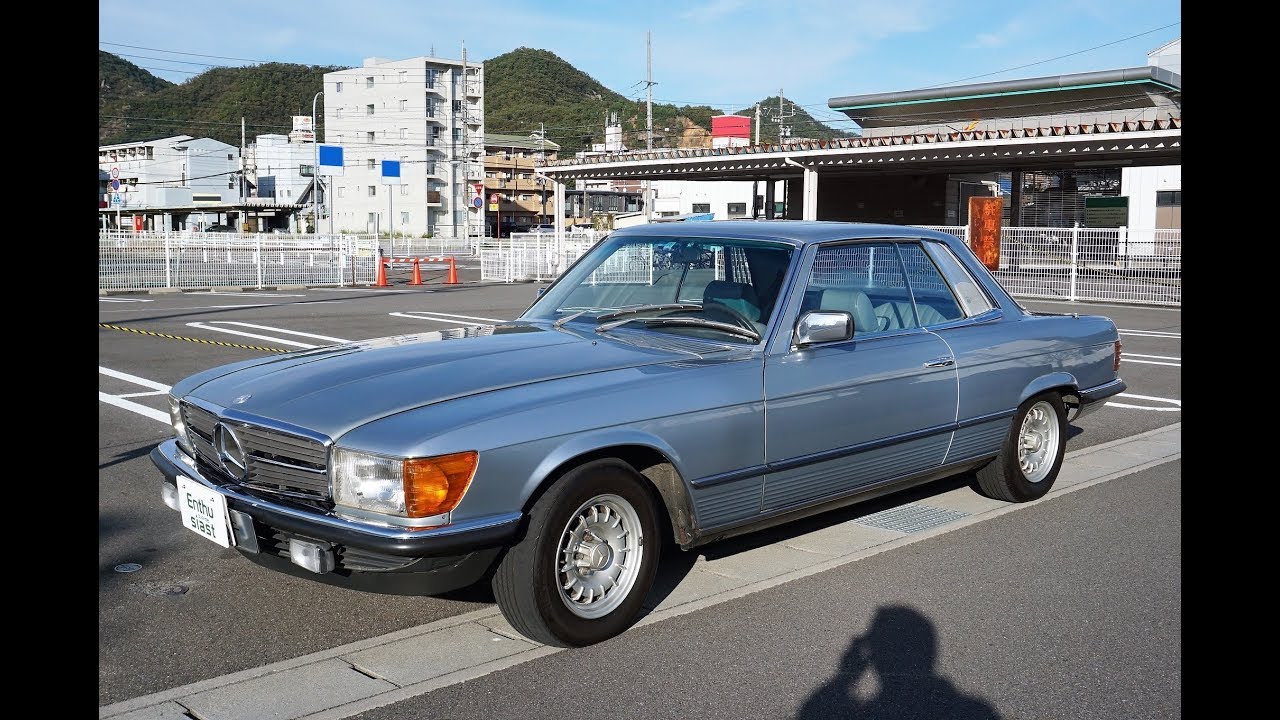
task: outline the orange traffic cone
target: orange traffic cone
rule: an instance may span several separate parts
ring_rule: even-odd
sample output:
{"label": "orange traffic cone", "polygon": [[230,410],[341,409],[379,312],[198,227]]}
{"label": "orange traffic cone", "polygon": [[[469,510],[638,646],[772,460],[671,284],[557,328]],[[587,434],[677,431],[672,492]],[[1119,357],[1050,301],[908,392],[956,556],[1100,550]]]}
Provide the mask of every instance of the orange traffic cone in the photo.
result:
{"label": "orange traffic cone", "polygon": [[419,258],[415,257],[413,260],[413,266],[411,279],[408,285],[421,285],[423,284],[420,272]]}
{"label": "orange traffic cone", "polygon": [[387,287],[390,285],[387,279],[385,265],[385,261],[380,252],[377,259],[377,270],[375,287]]}
{"label": "orange traffic cone", "polygon": [[456,266],[454,257],[450,255],[449,259],[448,272],[445,284],[459,284],[456,270]]}

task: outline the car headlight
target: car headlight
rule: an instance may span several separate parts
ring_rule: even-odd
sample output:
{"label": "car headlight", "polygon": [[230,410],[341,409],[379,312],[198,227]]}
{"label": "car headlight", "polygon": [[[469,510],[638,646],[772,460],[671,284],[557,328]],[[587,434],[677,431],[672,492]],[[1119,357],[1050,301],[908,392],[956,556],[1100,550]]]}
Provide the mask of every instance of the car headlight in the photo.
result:
{"label": "car headlight", "polygon": [[408,518],[423,518],[449,512],[458,505],[470,484],[478,463],[478,452],[471,451],[421,458],[388,457],[334,447],[330,464],[330,477],[334,503],[339,505],[366,511]]}
{"label": "car headlight", "polygon": [[186,425],[181,413],[179,401],[175,396],[169,394],[168,398],[169,412],[171,422],[179,447],[190,455],[194,455],[194,449],[190,442]]}

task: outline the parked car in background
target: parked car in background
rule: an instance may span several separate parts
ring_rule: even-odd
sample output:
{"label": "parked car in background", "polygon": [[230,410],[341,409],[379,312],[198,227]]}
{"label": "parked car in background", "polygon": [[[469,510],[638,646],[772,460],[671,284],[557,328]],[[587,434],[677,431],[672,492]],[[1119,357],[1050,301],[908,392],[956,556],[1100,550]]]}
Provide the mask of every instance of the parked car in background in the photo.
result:
{"label": "parked car in background", "polygon": [[528,232],[538,234],[553,234],[555,231],[555,224],[536,224],[529,228]]}
{"label": "parked car in background", "polygon": [[233,226],[221,224],[216,224],[206,227],[202,232],[237,232]]}
{"label": "parked car in background", "polygon": [[1122,390],[1118,330],[1106,316],[1029,312],[1012,299],[963,242],[950,234],[903,226],[788,221],[649,224],[617,230],[583,256],[514,321],[344,343],[211,368],[175,383],[168,398],[174,434],[150,453],[162,476],[161,495],[189,529],[262,565],[350,587],[435,594],[490,578],[497,603],[512,627],[537,642],[561,646],[591,645],[622,632],[636,621],[663,555],[960,473],[973,472],[983,493],[1012,503],[1046,495],[1061,470],[1070,421]]}

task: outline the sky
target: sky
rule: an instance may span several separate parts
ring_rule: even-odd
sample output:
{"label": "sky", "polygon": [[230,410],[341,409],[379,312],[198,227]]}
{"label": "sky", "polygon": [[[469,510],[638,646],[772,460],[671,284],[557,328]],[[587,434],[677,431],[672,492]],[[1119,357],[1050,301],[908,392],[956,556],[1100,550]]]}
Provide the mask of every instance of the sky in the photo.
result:
{"label": "sky", "polygon": [[1179,0],[1036,0],[990,4],[944,0],[650,0],[636,4],[587,0],[506,0],[490,3],[407,0],[311,0],[301,3],[221,2],[191,3],[168,0],[99,0],[99,49],[116,54],[164,79],[180,83],[211,67],[277,62],[355,67],[371,56],[397,60],[426,55],[455,60],[484,61],[520,47],[548,50],[621,95],[644,101],[648,35],[654,102],[711,107],[731,113],[778,94],[835,128],[856,129],[826,103],[833,97],[1144,66],[1149,52],[1182,35]]}

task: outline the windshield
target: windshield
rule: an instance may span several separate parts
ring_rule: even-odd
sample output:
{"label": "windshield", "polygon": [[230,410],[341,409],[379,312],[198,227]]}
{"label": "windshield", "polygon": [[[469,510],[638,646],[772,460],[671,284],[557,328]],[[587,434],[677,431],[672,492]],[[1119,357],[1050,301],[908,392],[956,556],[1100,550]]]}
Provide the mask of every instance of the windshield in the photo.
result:
{"label": "windshield", "polygon": [[619,328],[701,337],[728,342],[752,344],[760,341],[773,313],[794,249],[788,244],[758,241],[700,238],[627,236],[614,238],[597,246],[577,263],[522,316],[526,319],[546,320],[562,324],[584,324],[604,333]]}

